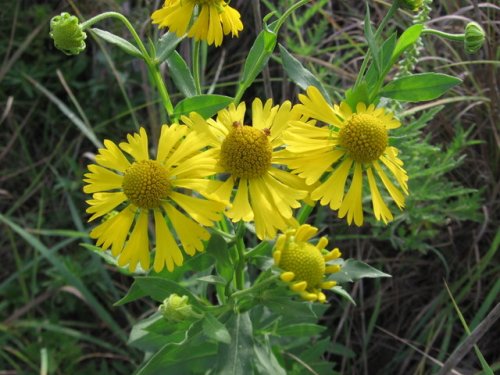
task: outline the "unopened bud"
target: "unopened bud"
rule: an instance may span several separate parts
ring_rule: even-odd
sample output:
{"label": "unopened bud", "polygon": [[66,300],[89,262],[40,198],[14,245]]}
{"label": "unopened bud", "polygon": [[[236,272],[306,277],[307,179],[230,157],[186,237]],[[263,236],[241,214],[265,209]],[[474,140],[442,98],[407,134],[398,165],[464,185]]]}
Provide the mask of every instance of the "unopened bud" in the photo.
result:
{"label": "unopened bud", "polygon": [[464,48],[467,53],[472,54],[476,52],[483,46],[485,38],[485,33],[482,27],[478,23],[474,22],[471,22],[466,25],[465,31]]}
{"label": "unopened bud", "polygon": [[188,301],[188,296],[180,296],[176,294],[172,294],[167,298],[163,302],[159,307],[159,311],[164,317],[166,319],[173,322],[180,322],[192,318],[201,318],[203,315],[194,312],[192,307]]}
{"label": "unopened bud", "polygon": [[85,49],[86,45],[84,41],[87,35],[81,28],[77,17],[64,12],[59,15],[52,18],[50,22],[50,35],[54,42],[55,47],[68,55],[77,55]]}
{"label": "unopened bud", "polygon": [[419,9],[422,5],[423,4],[423,0],[399,0],[401,5],[405,8],[415,11]]}

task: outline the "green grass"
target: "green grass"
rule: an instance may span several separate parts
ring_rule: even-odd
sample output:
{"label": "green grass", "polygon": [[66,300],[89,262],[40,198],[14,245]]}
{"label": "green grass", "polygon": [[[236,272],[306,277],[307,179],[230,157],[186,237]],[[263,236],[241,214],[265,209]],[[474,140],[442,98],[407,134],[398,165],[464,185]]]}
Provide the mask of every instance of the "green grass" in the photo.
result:
{"label": "green grass", "polygon": [[[27,8],[8,1],[0,23],[0,245],[3,264],[0,274],[0,374],[130,374],[141,362],[144,354],[126,345],[132,323],[156,310],[155,302],[145,300],[118,307],[113,304],[126,294],[132,280],[84,247],[92,244],[88,237],[81,178],[92,155],[104,138],[118,140],[142,124],[156,135],[163,120],[157,98],[148,86],[146,66],[89,37],[87,52],[77,57],[66,57],[53,48],[48,37],[48,20],[63,9],[54,9],[51,2],[41,1]],[[426,36],[416,71],[434,71],[462,77],[465,82],[439,101],[404,106],[397,141],[411,178],[408,206],[388,228],[373,222],[362,228],[348,228],[329,210],[315,208],[310,220],[331,236],[347,256],[358,258],[392,275],[390,280],[356,282],[351,291],[357,307],[335,299],[321,323],[327,327],[325,338],[338,347],[328,358],[340,374],[433,374],[467,336],[462,321],[473,331],[494,307],[500,295],[498,252],[500,237],[498,233],[498,126],[500,119],[498,83],[500,54],[498,26],[493,23],[499,12],[487,3],[474,9],[471,1],[434,1],[431,17],[443,17],[432,26],[458,33],[462,24],[452,17],[457,14],[482,22],[490,43],[474,56],[465,55],[461,45]],[[336,101],[355,80],[366,45],[361,22],[364,16],[364,2],[333,2],[317,0],[309,8],[296,12],[280,36],[280,42],[324,83]],[[241,63],[255,36],[253,8],[248,2],[235,0],[231,3],[240,8],[247,27],[240,40],[228,41],[224,58],[210,49],[206,64],[205,83],[219,94],[233,95]],[[268,74],[249,89],[244,98],[265,97],[264,86],[271,90],[275,100],[294,99],[300,90],[286,80],[277,53],[270,63]],[[491,329],[476,344],[485,361],[495,372],[500,368],[499,337]],[[84,2],[77,10],[87,17],[108,9],[120,10],[120,1]],[[486,374],[473,350],[460,363],[457,369]],[[273,9],[281,13],[291,1],[261,1],[262,15]],[[133,24],[142,25],[151,9],[133,8],[130,13]],[[399,31],[411,23],[411,13],[402,12],[390,23]],[[379,21],[387,2],[375,1],[370,14]],[[157,32],[146,26],[144,38]],[[460,310],[459,316],[450,299],[451,294]],[[116,33],[123,33],[115,24],[108,24]]]}

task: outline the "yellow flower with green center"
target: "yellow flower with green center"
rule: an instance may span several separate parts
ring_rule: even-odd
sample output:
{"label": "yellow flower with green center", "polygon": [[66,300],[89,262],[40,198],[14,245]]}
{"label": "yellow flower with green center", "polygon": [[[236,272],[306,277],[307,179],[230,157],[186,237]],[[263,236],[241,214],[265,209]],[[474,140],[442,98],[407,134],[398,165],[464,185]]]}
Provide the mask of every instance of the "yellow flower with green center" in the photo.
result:
{"label": "yellow flower with green center", "polygon": [[325,274],[331,274],[339,271],[341,267],[337,264],[328,264],[327,262],[340,258],[341,254],[338,247],[330,251],[324,250],[328,243],[327,237],[322,237],[315,246],[307,242],[318,232],[317,228],[305,224],[296,229],[290,229],[278,237],[273,253],[273,257],[276,265],[283,271],[280,276],[283,281],[289,283],[292,291],[299,293],[304,300],[313,301],[326,302],[326,297],[322,290],[323,289],[327,290],[332,288],[336,285],[336,281],[325,281]]}
{"label": "yellow flower with green center", "polygon": [[[188,37],[198,40],[204,40],[210,45],[220,46],[222,44],[223,36],[231,33],[233,37],[238,35],[243,28],[239,12],[235,9],[229,6],[225,0],[166,0],[162,8],[154,12],[151,17],[154,24],[158,24],[160,28],[164,27],[169,28],[169,31],[174,33],[181,37],[188,31]],[[197,16],[190,26],[194,12]],[[197,14],[194,9],[198,9]]]}
{"label": "yellow flower with green center", "polygon": [[[175,124],[169,127],[164,125],[161,130],[156,159],[150,160],[147,135],[143,127],[139,132],[127,137],[127,141],[117,145],[109,140],[104,140],[104,148],[100,149],[95,159],[97,164],[88,165],[89,173],[85,174],[83,191],[92,195],[87,212],[91,214],[89,222],[101,217],[106,219],[91,231],[90,237],[98,240],[96,244],[106,250],[110,248],[113,256],[119,256],[118,261],[119,266],[128,266],[131,271],[135,270],[139,263],[146,271],[150,266],[150,254],[148,228],[150,213],[153,216],[156,248],[154,259],[154,271],[159,272],[166,266],[169,271],[183,264],[183,255],[173,235],[174,231],[188,256],[204,250],[203,241],[209,240],[209,233],[203,226],[211,226],[220,219],[224,204],[200,197],[197,193],[204,194],[203,190],[207,177],[215,173],[214,151],[200,151],[206,148],[206,143],[184,125]],[[123,151],[131,157],[126,156]]]}
{"label": "yellow flower with green center", "polygon": [[[391,113],[382,108],[377,108],[372,104],[367,107],[365,103],[358,103],[354,113],[346,102],[333,106],[326,101],[317,88],[311,86],[307,90],[307,95],[298,95],[302,104],[296,106],[305,115],[328,124],[327,128],[300,121],[292,122],[283,137],[290,155],[287,164],[294,172],[305,179],[308,185],[317,184],[310,195],[313,200],[319,200],[322,205],[329,205],[331,209],[337,210],[340,218],[347,216],[348,224],[354,223],[360,227],[363,223],[362,199],[363,195],[363,173],[367,176],[374,214],[377,220],[382,220],[386,223],[394,218],[386,204],[377,184],[375,175],[380,179],[383,185],[398,207],[402,209],[405,204],[405,197],[408,193],[408,177],[403,167],[403,163],[398,157],[398,149],[389,145],[388,131],[401,126]],[[352,177],[349,189],[345,192],[345,188],[348,178],[352,172]]]}
{"label": "yellow flower with green center", "polygon": [[183,121],[208,141],[215,152],[221,181],[210,181],[211,186],[210,191],[213,197],[225,203],[228,207],[226,214],[234,223],[242,220],[246,222],[255,221],[256,234],[261,239],[270,239],[275,237],[277,229],[285,230],[289,227],[298,225],[293,216],[293,209],[301,206],[299,201],[307,196],[307,187],[302,179],[283,169],[282,152],[283,144],[281,136],[289,121],[301,119],[300,113],[294,109],[288,100],[280,106],[273,106],[272,99],[263,104],[260,99],[255,99],[252,105],[252,126],[245,125],[244,119],[246,110],[245,102],[237,106],[233,105],[219,112],[216,120],[205,120],[197,114],[192,114],[190,118],[182,117]]}

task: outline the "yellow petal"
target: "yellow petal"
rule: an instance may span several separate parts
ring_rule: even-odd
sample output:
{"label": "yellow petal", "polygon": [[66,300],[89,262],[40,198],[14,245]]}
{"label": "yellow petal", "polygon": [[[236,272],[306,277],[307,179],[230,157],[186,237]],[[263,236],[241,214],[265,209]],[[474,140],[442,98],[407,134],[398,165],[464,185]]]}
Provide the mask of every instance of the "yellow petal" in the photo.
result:
{"label": "yellow petal", "polygon": [[328,179],[311,193],[311,198],[314,200],[320,200],[321,205],[330,205],[331,210],[336,210],[340,208],[344,197],[345,187],[346,181],[353,162],[351,158],[346,158],[334,172],[330,175]]}
{"label": "yellow petal", "polygon": [[189,255],[194,255],[198,251],[200,252],[204,250],[204,246],[202,241],[206,241],[211,237],[208,231],[200,225],[180,212],[171,205],[166,202],[163,206],[181,242],[185,252]]}
{"label": "yellow petal", "polygon": [[295,237],[296,241],[301,241],[305,242],[312,238],[318,231],[318,229],[308,224],[302,224],[297,230],[295,234]]}
{"label": "yellow petal", "polygon": [[375,216],[377,220],[383,220],[385,224],[394,219],[392,214],[383,200],[379,191],[371,168],[367,168],[367,175],[370,189],[372,198],[372,203]]}
{"label": "yellow petal", "polygon": [[214,222],[221,220],[221,212],[224,208],[223,204],[215,201],[202,199],[190,196],[173,191],[168,196],[196,221],[205,226],[213,226]]}
{"label": "yellow petal", "polygon": [[154,261],[154,268],[155,272],[159,272],[163,269],[165,265],[170,272],[174,270],[174,265],[181,266],[183,262],[183,256],[165,221],[165,219],[159,210],[155,209],[154,212],[155,225],[156,241],[156,251]]}
{"label": "yellow petal", "polygon": [[110,212],[116,207],[127,199],[126,195],[122,192],[117,192],[107,193],[103,192],[93,194],[93,199],[86,201],[90,206],[86,211],[88,213],[94,213],[87,222],[89,222]]}
{"label": "yellow petal", "polygon": [[405,200],[403,195],[402,192],[397,189],[389,179],[376,160],[373,164],[373,165],[378,174],[387,190],[400,209],[402,209],[403,208],[405,204]]}
{"label": "yellow petal", "polygon": [[354,218],[354,222],[357,226],[361,226],[363,223],[362,196],[362,169],[361,164],[356,162],[355,165],[353,179],[350,187],[339,209],[338,217],[342,218],[347,215],[347,220],[348,224],[351,224]]}
{"label": "yellow petal", "polygon": [[248,179],[241,178],[239,182],[238,188],[231,208],[227,211],[227,215],[233,222],[237,222],[242,220],[247,222],[253,220],[254,214],[249,202],[248,189]]}
{"label": "yellow petal", "polygon": [[121,189],[123,178],[123,176],[115,173],[110,170],[94,164],[92,164],[87,167],[91,173],[86,173],[84,176],[84,182],[88,183],[83,187],[83,191],[89,194],[104,191],[116,189]]}
{"label": "yellow petal", "polygon": [[280,275],[280,279],[285,282],[290,282],[295,278],[295,274],[293,272],[289,271],[288,272],[284,272]]}
{"label": "yellow petal", "polygon": [[105,250],[112,246],[112,252],[113,256],[117,256],[121,252],[135,217],[135,209],[130,205],[117,214],[96,227],[90,232],[90,237],[97,240],[97,246],[101,247]]}
{"label": "yellow petal", "polygon": [[120,143],[119,147],[133,157],[136,161],[149,160],[148,142],[148,138],[145,129],[141,127],[139,133],[129,134],[127,136],[127,142]]}
{"label": "yellow petal", "polygon": [[141,210],[141,211],[129,239],[126,244],[118,260],[118,265],[122,267],[128,264],[131,272],[135,271],[138,263],[144,270],[148,270],[150,262],[149,247],[148,224],[148,210]]}
{"label": "yellow petal", "polygon": [[100,149],[98,154],[95,159],[98,164],[107,168],[116,170],[120,172],[124,172],[130,165],[130,163],[122,152],[115,143],[109,140],[104,140],[105,148]]}

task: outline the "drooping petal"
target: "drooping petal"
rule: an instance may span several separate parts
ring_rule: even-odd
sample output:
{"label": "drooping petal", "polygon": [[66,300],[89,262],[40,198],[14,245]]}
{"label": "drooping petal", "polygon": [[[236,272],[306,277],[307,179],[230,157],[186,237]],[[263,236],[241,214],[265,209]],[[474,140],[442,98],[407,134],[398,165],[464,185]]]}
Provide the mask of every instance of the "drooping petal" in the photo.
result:
{"label": "drooping petal", "polygon": [[165,265],[170,272],[174,270],[174,266],[181,266],[183,262],[183,256],[177,244],[170,231],[160,210],[155,209],[154,212],[155,225],[156,241],[156,251],[153,268],[154,268],[155,272],[159,272],[163,269]]}
{"label": "drooping petal", "polygon": [[335,210],[339,209],[343,201],[346,181],[353,162],[351,158],[346,158],[328,178],[328,179],[312,192],[310,197],[314,200],[320,200],[321,205],[330,205],[331,209]]}
{"label": "drooping petal", "polygon": [[236,194],[231,208],[227,211],[226,215],[230,218],[235,222],[242,220],[247,222],[253,220],[254,214],[249,202],[248,187],[248,179],[240,179]]}
{"label": "drooping petal", "polygon": [[130,237],[118,259],[118,265],[122,267],[128,265],[130,271],[134,272],[139,263],[144,270],[149,270],[150,261],[148,227],[148,210],[141,210],[140,213]]}
{"label": "drooping petal", "polygon": [[383,220],[385,224],[393,220],[393,216],[382,198],[377,186],[371,167],[367,168],[367,175],[370,189],[371,193],[373,210],[374,210],[374,214],[377,220]]}
{"label": "drooping petal", "polygon": [[221,212],[224,208],[224,205],[218,202],[194,197],[179,193],[174,191],[170,193],[170,198],[196,221],[201,224],[207,226],[212,226],[214,222],[221,220]]}
{"label": "drooping petal", "polygon": [[92,200],[88,200],[85,202],[91,206],[85,211],[88,213],[93,213],[93,214],[88,221],[89,222],[110,212],[116,207],[127,199],[126,195],[122,192],[114,192],[110,193],[104,192],[94,193]]}
{"label": "drooping petal", "polygon": [[363,223],[362,196],[362,187],[363,183],[362,176],[362,167],[360,163],[355,162],[354,172],[352,181],[349,189],[339,209],[338,215],[341,218],[345,217],[347,213],[347,220],[348,224],[352,223],[354,218],[354,222],[357,226],[361,226]]}

